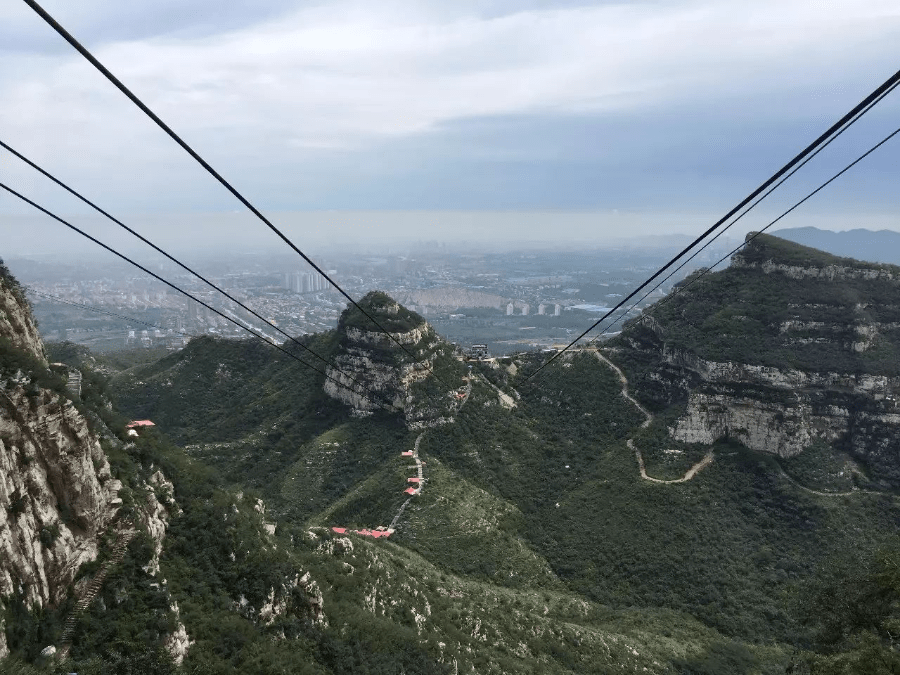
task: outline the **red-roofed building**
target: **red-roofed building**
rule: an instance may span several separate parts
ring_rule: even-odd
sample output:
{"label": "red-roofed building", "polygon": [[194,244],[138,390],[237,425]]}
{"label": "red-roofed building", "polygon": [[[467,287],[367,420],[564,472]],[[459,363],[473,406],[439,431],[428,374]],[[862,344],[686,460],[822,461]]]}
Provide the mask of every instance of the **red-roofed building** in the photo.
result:
{"label": "red-roofed building", "polygon": [[375,538],[389,537],[394,531],[386,528],[387,527],[380,526],[380,527],[373,529],[364,528],[356,530],[349,530],[344,527],[331,527],[331,530],[339,534],[343,534],[348,533]]}
{"label": "red-roofed building", "polygon": [[407,494],[408,494],[412,495],[417,493],[419,489],[411,487],[403,491]]}
{"label": "red-roofed building", "polygon": [[152,421],[148,420],[135,420],[126,425],[127,429],[128,428],[151,427],[156,425]]}
{"label": "red-roofed building", "polygon": [[410,477],[409,479],[408,477],[408,482],[413,483],[420,483],[420,478],[416,477]]}
{"label": "red-roofed building", "polygon": [[400,454],[403,456],[412,456],[415,454],[411,451],[405,451]]}

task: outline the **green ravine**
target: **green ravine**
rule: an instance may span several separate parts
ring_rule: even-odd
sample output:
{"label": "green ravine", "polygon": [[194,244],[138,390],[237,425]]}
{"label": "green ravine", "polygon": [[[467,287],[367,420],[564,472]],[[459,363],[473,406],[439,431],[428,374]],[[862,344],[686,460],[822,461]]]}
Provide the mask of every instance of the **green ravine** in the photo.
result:
{"label": "green ravine", "polygon": [[[663,353],[787,369],[897,375],[894,328],[880,330],[869,350],[852,348],[857,324],[900,322],[894,280],[797,278],[761,269],[762,262],[804,267],[839,266],[900,274],[900,270],[840,259],[763,235],[742,255],[747,264],[710,275],[652,313],[656,323],[635,322],[601,354],[587,350],[563,356],[529,382],[543,355],[528,352],[494,363],[462,363],[440,347],[439,380],[462,389],[472,374],[464,405],[434,377],[411,388],[412,407],[437,412],[412,429],[401,412],[361,414],[323,393],[324,377],[261,343],[200,338],[157,361],[142,364],[137,354],[112,363],[66,345],[47,345],[52,358],[71,362],[88,374],[80,405],[99,412],[111,430],[124,435],[124,420],[150,418],[158,425],[128,449],[108,450],[114,469],[135,497],[158,468],[172,481],[180,514],[171,519],[160,559],[161,584],[142,570],[153,549],[141,534],[78,626],[71,654],[78,672],[300,673],[892,673],[900,667],[894,636],[900,628],[900,554],[895,546],[900,505],[889,484],[875,480],[882,464],[900,472],[900,458],[883,451],[872,465],[842,442],[813,444],[790,460],[751,450],[726,437],[711,446],[673,441],[670,433],[699,379],[662,362]],[[54,668],[37,655],[53,638],[66,607],[38,614],[5,599],[12,655],[0,673]],[[389,539],[337,534],[330,529],[387,526],[408,497],[409,457],[417,441],[425,479],[422,493],[411,498]],[[424,321],[381,294],[370,294],[360,303],[391,331],[406,332]],[[346,348],[346,328],[373,329],[356,309],[346,311],[336,331],[302,338],[329,360]],[[161,645],[173,628],[173,602],[193,643],[182,666],[175,668]],[[840,317],[843,332],[828,330],[829,341],[786,343],[784,322],[800,321],[815,338]],[[286,611],[268,623],[257,613],[274,592]],[[323,624],[308,586],[286,583],[308,574],[322,594]],[[381,359],[402,369],[411,357],[380,344]],[[20,357],[6,349],[10,369]]]}

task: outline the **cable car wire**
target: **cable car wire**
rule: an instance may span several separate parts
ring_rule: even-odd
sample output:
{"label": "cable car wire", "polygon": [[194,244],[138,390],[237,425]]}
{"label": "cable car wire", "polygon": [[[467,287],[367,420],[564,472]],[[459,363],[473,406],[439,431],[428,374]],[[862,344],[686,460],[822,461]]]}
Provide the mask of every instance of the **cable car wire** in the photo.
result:
{"label": "cable car wire", "polygon": [[[419,359],[362,307],[323,270],[219,173],[112,73],[86,48],[34,0],[24,0],[36,13],[154,122],[179,145],[213,177],[318,273],[322,276],[383,333],[406,353],[418,363]],[[450,386],[435,372],[434,376],[445,385]]]}
{"label": "cable car wire", "polygon": [[[591,344],[604,335],[615,325],[620,322],[641,303],[646,300],[649,296],[704,250],[713,243],[723,234],[746,215],[767,196],[795,173],[845,131],[852,125],[852,121],[831,138],[798,166],[760,197],[734,220],[695,252],[649,291],[636,301],[609,324],[597,335],[592,338],[589,342]],[[888,90],[881,95],[877,100],[872,102],[868,108],[860,112],[856,119],[858,119],[867,112],[883,98],[889,94],[900,85],[900,81],[898,81]],[[657,306],[665,302],[670,296],[666,296],[666,298],[661,299]],[[774,223],[770,223],[762,231],[766,230]],[[787,215],[788,211],[778,218],[780,219]],[[723,261],[720,260],[711,267],[714,267]],[[728,256],[732,255],[738,249],[734,249]],[[795,208],[803,202],[801,201],[792,208]],[[833,180],[839,176],[835,175],[831,180]],[[806,197],[806,200],[813,195],[811,194]]]}
{"label": "cable car wire", "polygon": [[855,122],[859,113],[869,107],[873,102],[881,99],[883,94],[894,87],[900,80],[900,69],[884,82],[786,164],[698,237],[601,317],[565,347],[553,355],[535,371],[529,375],[526,381],[530,381],[549,365],[610,316],[617,311],[696,246],[777,181],[849,122]]}
{"label": "cable car wire", "polygon": [[656,309],[672,298],[683,292],[692,285],[708,274],[717,266],[740,250],[811,198],[887,142],[900,133],[899,127],[823,183],[761,229],[748,235],[745,241],[740,244],[718,260],[711,266],[700,271],[696,276],[683,286],[677,287],[674,291],[664,298],[651,309]]}
{"label": "cable car wire", "polygon": [[217,291],[267,325],[280,333],[306,351],[310,353],[326,365],[332,367],[350,380],[354,384],[359,384],[353,377],[277,326],[199,273],[186,265],[97,205],[29,159],[0,139],[0,146],[96,211],[146,244],[165,257],[202,281],[210,287]]}
{"label": "cable car wire", "polygon": [[[280,346],[267,337],[244,325],[174,284],[156,274],[142,265],[97,239],[91,235],[46,209],[0,181],[0,188],[11,194],[96,244],[136,267],[149,275],[242,329],[248,332],[258,339],[275,348],[304,365],[322,375],[339,386],[358,395],[362,393],[354,390],[327,373]],[[386,410],[393,410],[394,406],[382,403]]]}

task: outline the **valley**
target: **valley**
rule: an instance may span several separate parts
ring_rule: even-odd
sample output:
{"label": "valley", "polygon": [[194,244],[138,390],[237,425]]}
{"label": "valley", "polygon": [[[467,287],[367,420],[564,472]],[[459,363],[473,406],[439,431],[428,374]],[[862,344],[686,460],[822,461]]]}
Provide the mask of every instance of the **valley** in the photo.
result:
{"label": "valley", "polygon": [[[727,268],[632,321],[608,344],[565,354],[532,380],[546,354],[528,351],[488,360],[470,360],[418,315],[381,292],[370,293],[361,301],[404,349],[373,330],[361,312],[346,309],[334,330],[300,338],[332,364],[324,376],[260,342],[195,337],[181,350],[141,363],[114,362],[75,345],[41,343],[13,281],[4,281],[3,456],[6,475],[47,475],[47,479],[3,483],[0,528],[7,562],[0,561],[4,640],[0,647],[24,668],[50,667],[60,655],[82,670],[139,658],[154,672],[278,672],[357,672],[364,662],[371,672],[514,672],[785,673],[792,663],[818,664],[861,653],[858,626],[831,648],[820,637],[846,616],[827,604],[832,583],[877,568],[896,547],[900,466],[893,403],[900,390],[891,355],[900,345],[888,297],[900,282],[900,269],[839,259],[771,237],[761,237]],[[55,455],[34,434],[57,407],[84,424],[81,474],[71,474],[74,448]],[[53,475],[70,471],[66,484],[95,480],[93,508],[106,515],[89,529]],[[83,374],[82,392],[74,395],[48,368],[57,360]],[[47,587],[22,591],[30,564],[45,570]],[[867,630],[879,636],[896,616],[890,602]],[[131,419],[151,419],[155,426],[129,437],[124,423]],[[131,522],[136,535],[119,547],[115,534]]]}

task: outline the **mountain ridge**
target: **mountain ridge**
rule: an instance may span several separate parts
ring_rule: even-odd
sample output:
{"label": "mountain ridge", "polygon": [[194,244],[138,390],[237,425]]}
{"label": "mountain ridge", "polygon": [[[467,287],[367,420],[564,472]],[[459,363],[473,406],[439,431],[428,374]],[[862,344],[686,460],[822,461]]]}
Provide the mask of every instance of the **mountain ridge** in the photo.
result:
{"label": "mountain ridge", "polygon": [[846,256],[854,259],[900,265],[900,233],[890,230],[879,230],[875,231],[863,228],[857,228],[841,231],[825,230],[813,227],[803,227],[801,228],[787,228],[776,231],[775,236],[837,255]]}
{"label": "mountain ridge", "polygon": [[[543,359],[537,352],[469,364],[419,317],[380,293],[365,301],[381,323],[407,339],[407,355],[348,308],[338,330],[299,339],[326,358],[368,359],[388,372],[383,391],[401,404],[367,410],[328,394],[326,378],[260,342],[199,338],[158,362],[115,371],[105,397],[97,397],[102,363],[74,349],[49,348],[82,368],[87,385],[80,404],[114,402],[132,417],[151,418],[158,426],[137,438],[133,447],[104,444],[114,474],[123,479],[123,507],[137,514],[140,532],[75,629],[72,660],[143,658],[153,672],[170,672],[176,654],[183,672],[279,672],[352,672],[364,663],[373,672],[641,672],[670,673],[785,672],[794,652],[808,664],[820,657],[807,653],[830,609],[806,622],[792,598],[817,591],[834,558],[874,560],[873,551],[893,539],[900,510],[893,494],[892,422],[870,417],[889,413],[887,392],[898,377],[883,350],[894,344],[892,308],[879,301],[895,294],[896,277],[887,268],[842,261],[762,235],[732,269],[711,274],[656,310],[656,319],[632,322],[601,354],[587,350],[564,355],[542,372],[536,387],[526,384]],[[53,622],[18,605],[6,604],[34,634],[6,630],[14,657],[34,661],[54,634]],[[417,467],[403,453],[415,450],[424,467],[425,490],[404,494]],[[351,533],[388,524],[405,504],[391,537],[375,539]],[[434,371],[404,385],[401,374],[420,358]],[[848,415],[840,430],[822,422],[842,401]],[[778,451],[777,437],[801,444],[800,453]],[[821,270],[833,266],[846,272],[792,275],[792,268]],[[774,407],[764,424],[751,425],[738,417],[759,419],[766,406]],[[124,421],[110,422],[110,434],[124,434]],[[177,636],[178,652],[168,651],[167,636]],[[116,644],[120,657],[102,649],[104,641]],[[678,436],[686,429],[702,430],[704,437]]]}

